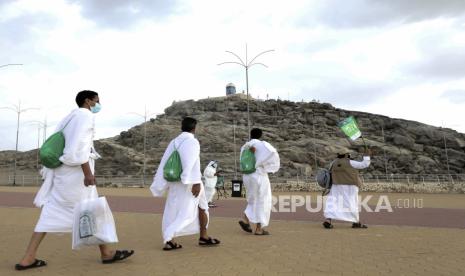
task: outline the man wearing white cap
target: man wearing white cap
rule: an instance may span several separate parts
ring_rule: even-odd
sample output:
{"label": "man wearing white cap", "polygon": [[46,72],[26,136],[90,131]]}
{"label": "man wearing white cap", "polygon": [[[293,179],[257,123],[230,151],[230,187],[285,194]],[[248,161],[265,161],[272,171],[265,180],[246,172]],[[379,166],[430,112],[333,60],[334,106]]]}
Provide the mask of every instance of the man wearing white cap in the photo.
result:
{"label": "man wearing white cap", "polygon": [[210,161],[206,168],[205,169],[203,174],[205,181],[204,185],[205,187],[205,191],[206,197],[209,207],[216,207],[216,206],[213,202],[213,198],[216,192],[216,190],[215,189],[218,177],[217,176],[217,172],[218,162],[216,161]]}
{"label": "man wearing white cap", "polygon": [[369,149],[364,156],[361,162],[352,160],[348,150],[343,150],[337,154],[337,159],[332,163],[331,170],[332,186],[327,198],[324,211],[325,220],[323,226],[327,229],[333,228],[332,219],[352,222],[352,228],[368,228],[365,224],[360,223],[359,214],[359,199],[358,195],[359,189],[362,183],[360,179],[358,170],[367,168],[370,164],[370,158],[371,152]]}

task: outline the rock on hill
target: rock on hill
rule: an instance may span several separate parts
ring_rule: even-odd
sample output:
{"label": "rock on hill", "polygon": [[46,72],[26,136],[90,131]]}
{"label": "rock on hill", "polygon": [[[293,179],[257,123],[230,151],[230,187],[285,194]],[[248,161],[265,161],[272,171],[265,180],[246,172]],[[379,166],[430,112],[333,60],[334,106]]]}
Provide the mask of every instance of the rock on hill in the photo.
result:
{"label": "rock on hill", "polygon": [[[339,149],[351,149],[357,157],[363,150],[362,141],[350,142],[337,127],[338,122],[352,114],[356,118],[367,143],[375,152],[372,165],[368,170],[367,174],[403,173],[410,174],[447,174],[446,143],[450,174],[465,173],[465,135],[450,129],[439,128],[416,122],[361,112],[338,109],[327,103],[309,102],[294,102],[278,100],[269,100],[263,101],[250,99],[250,117],[252,127],[261,127],[264,131],[264,138],[277,148],[281,156],[282,168],[277,175],[284,177],[293,177],[297,175],[310,175],[318,167],[327,166]],[[201,159],[203,168],[210,160],[219,160],[221,169],[230,173],[234,172],[236,158],[241,146],[247,139],[247,102],[243,95],[213,98],[195,101],[191,100],[173,103],[164,113],[144,124],[136,126],[115,137],[95,141],[97,150],[104,158],[97,163],[97,174],[128,175],[141,174],[144,160],[143,152],[144,126],[147,132],[147,175],[153,174],[169,141],[180,133],[180,122],[183,116],[192,116],[198,119],[199,123],[196,135],[201,144]],[[18,165],[23,169],[33,169],[36,163],[35,150],[20,154]],[[0,157],[0,166],[7,162],[4,156],[11,157],[11,152]]]}
{"label": "rock on hill", "polygon": [[[261,127],[264,131],[264,139],[273,144],[280,152],[282,167],[278,175],[285,177],[300,175],[310,175],[316,167],[326,166],[339,149],[351,149],[355,154],[364,150],[361,140],[354,143],[346,139],[337,126],[338,122],[351,115],[355,116],[364,135],[366,143],[375,151],[372,167],[367,171],[371,174],[385,174],[386,170],[391,173],[426,174],[447,174],[447,166],[444,142],[446,142],[450,173],[465,173],[465,135],[450,129],[437,128],[416,122],[391,118],[384,116],[335,108],[329,104],[269,100],[265,101],[250,100],[250,117],[252,127]],[[174,103],[166,109],[164,114],[146,123],[147,139],[147,156],[148,172],[154,171],[169,141],[179,133],[181,117],[192,116],[198,119],[199,123],[196,135],[201,143],[201,153],[202,167],[210,160],[218,160],[222,169],[228,172],[234,172],[235,149],[237,156],[241,146],[247,139],[247,102],[245,98],[238,96],[213,98],[196,101],[191,100]],[[96,143],[99,151],[107,158],[98,166],[101,173],[122,174],[141,173],[143,162],[143,133],[144,125],[139,125],[126,131],[115,137],[101,140]],[[236,141],[234,144],[234,129]]]}

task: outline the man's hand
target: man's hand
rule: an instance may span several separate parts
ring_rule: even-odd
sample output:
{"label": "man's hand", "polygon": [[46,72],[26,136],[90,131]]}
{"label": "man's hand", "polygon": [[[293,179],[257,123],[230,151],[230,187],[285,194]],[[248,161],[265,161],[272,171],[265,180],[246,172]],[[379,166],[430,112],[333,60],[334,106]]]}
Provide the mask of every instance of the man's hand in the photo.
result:
{"label": "man's hand", "polygon": [[198,197],[199,194],[201,190],[201,186],[199,182],[198,184],[193,184],[192,189],[192,193],[194,197]]}
{"label": "man's hand", "polygon": [[90,168],[90,166],[88,162],[81,165],[82,170],[85,177],[84,178],[84,184],[86,187],[89,186],[94,185],[96,184],[96,180]]}
{"label": "man's hand", "polygon": [[256,148],[252,146],[252,147],[249,148],[250,151],[254,153],[256,152]]}
{"label": "man's hand", "polygon": [[90,174],[85,175],[84,182],[84,184],[87,188],[87,186],[91,186],[96,184],[96,179],[94,175],[90,173]]}

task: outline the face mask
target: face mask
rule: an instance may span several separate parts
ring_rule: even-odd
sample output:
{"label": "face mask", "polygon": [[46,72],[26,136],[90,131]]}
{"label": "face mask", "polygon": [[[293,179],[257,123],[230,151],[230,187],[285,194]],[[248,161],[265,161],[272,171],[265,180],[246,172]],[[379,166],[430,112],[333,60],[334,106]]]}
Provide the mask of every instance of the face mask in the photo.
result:
{"label": "face mask", "polygon": [[101,106],[100,103],[96,103],[95,105],[90,107],[90,111],[93,113],[97,113],[101,110]]}

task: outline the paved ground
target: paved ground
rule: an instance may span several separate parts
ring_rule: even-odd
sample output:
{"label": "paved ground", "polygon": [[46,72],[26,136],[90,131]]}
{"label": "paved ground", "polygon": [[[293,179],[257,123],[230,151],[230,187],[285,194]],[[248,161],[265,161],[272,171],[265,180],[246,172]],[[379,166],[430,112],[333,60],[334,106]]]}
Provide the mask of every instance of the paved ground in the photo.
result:
{"label": "paved ground", "polygon": [[[428,227],[459,228],[465,229],[465,195],[451,195],[443,194],[439,195],[423,194],[388,194],[384,195],[376,194],[369,202],[370,210],[375,211],[375,206],[381,196],[385,196],[390,203],[393,211],[383,210],[376,212],[362,211],[361,219],[368,224],[375,225],[420,226]],[[132,188],[134,189],[99,189],[100,194],[107,196],[113,212],[163,213],[164,200],[152,197],[147,189]],[[308,194],[302,193],[283,193],[275,195],[279,198],[284,202],[274,204],[275,210],[272,214],[272,219],[277,220],[321,222],[323,217],[322,211],[316,212],[312,211],[319,207],[316,198],[316,194],[309,194],[311,204],[297,207],[293,213],[289,205],[292,195],[303,198]],[[35,188],[15,188],[1,187],[0,192],[0,206],[9,207],[25,207],[32,208]],[[210,210],[213,217],[228,217],[235,218],[240,217],[245,205],[244,199],[233,199],[229,198],[217,201],[219,207]],[[448,208],[440,208],[436,206],[445,206]],[[362,198],[369,195],[365,194]]]}
{"label": "paved ground", "polygon": [[[111,265],[101,265],[98,261],[97,249],[89,248],[72,252],[70,235],[49,235],[40,250],[40,257],[49,261],[49,267],[30,272],[14,272],[12,267],[22,255],[40,210],[31,207],[32,190],[7,188],[0,189],[0,245],[0,275],[103,275],[107,274],[122,275],[300,275],[465,275],[465,232],[463,224],[465,216],[464,195],[424,195],[424,208],[414,209],[408,220],[402,220],[410,209],[396,208],[393,213],[381,213],[377,215],[363,214],[370,226],[367,230],[350,229],[348,224],[340,223],[331,231],[323,229],[318,221],[321,214],[308,215],[304,212],[281,214],[273,213],[270,229],[273,235],[266,237],[253,236],[241,231],[236,219],[244,205],[244,199],[224,200],[217,203],[221,206],[212,210],[210,233],[222,240],[223,244],[216,248],[199,248],[196,244],[196,236],[184,237],[179,240],[185,248],[175,252],[165,252],[161,250],[162,242],[160,234],[162,201],[150,197],[146,190],[138,189],[100,190],[101,194],[107,195],[115,215],[120,241],[117,248],[134,248],[137,255],[123,263]],[[421,195],[398,195],[391,195],[392,201],[399,199],[420,199]],[[426,221],[433,221],[431,227],[405,226],[409,223],[423,225]],[[447,208],[436,208],[436,204],[441,201],[448,202]],[[452,218],[444,218],[446,213],[457,212]],[[392,224],[388,226],[376,226],[376,224]],[[413,223],[414,217],[423,217]],[[387,215],[393,216],[388,220]]]}

